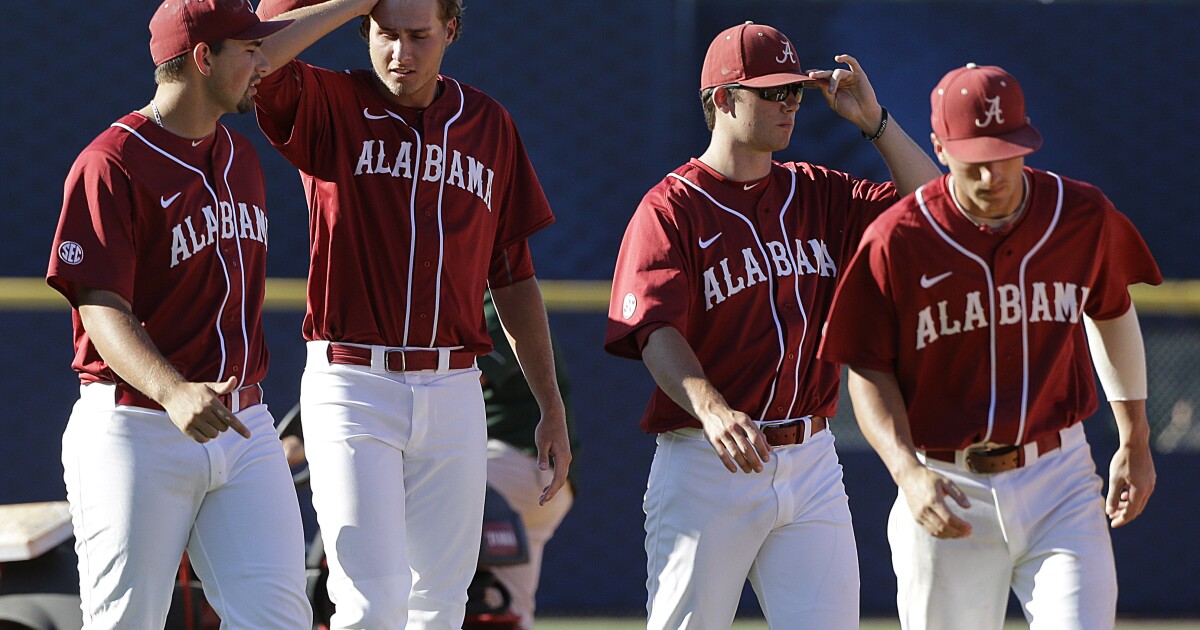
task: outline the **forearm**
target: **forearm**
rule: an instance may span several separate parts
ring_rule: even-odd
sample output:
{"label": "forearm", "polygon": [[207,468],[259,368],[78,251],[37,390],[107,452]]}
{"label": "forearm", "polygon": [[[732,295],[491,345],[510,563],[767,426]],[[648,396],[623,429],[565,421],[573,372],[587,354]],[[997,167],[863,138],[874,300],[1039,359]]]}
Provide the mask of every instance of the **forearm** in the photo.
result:
{"label": "forearm", "polygon": [[1129,401],[1110,401],[1119,436],[1119,442],[1122,447],[1149,449],[1150,430],[1147,413],[1146,399]]}
{"label": "forearm", "polygon": [[535,277],[504,287],[491,289],[492,298],[503,329],[533,394],[544,416],[548,413],[557,413],[565,419],[565,409],[557,382],[547,316],[539,285]]}
{"label": "forearm", "polygon": [[854,409],[861,431],[879,456],[898,485],[902,485],[902,481],[909,473],[922,465],[916,455],[906,408],[895,374],[851,367],[849,371],[848,387]]}
{"label": "forearm", "polygon": [[728,410],[729,406],[723,396],[707,378],[699,361],[691,347],[680,331],[670,326],[664,326],[651,333],[642,351],[642,360],[658,386],[680,407],[698,419],[717,410]]}
{"label": "forearm", "polygon": [[[887,165],[893,181],[900,195],[908,195],[921,186],[942,175],[940,170],[925,151],[914,142],[895,119],[890,117],[883,135],[873,143]],[[873,130],[866,133],[873,133],[878,127]]]}
{"label": "forearm", "polygon": [[126,302],[114,293],[90,289],[80,289],[78,308],[83,325],[91,341],[106,364],[123,379],[138,390],[162,405],[169,393],[186,381],[157,348]]}
{"label": "forearm", "polygon": [[265,39],[261,49],[269,61],[271,72],[285,65],[314,43],[343,24],[357,17],[368,14],[376,4],[376,0],[332,0],[322,3],[287,11],[278,15],[273,15],[272,5],[277,3],[264,2],[259,8],[259,15],[265,19],[291,19],[295,21],[285,29]]}

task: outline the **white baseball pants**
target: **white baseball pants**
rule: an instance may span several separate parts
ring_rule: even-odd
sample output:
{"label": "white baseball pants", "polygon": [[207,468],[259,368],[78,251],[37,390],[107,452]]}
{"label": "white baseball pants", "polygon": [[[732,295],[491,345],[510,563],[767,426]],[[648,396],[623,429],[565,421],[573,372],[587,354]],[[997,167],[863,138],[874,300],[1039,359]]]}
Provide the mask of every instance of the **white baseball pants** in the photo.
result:
{"label": "white baseball pants", "polygon": [[1102,486],[1080,423],[1062,432],[1063,447],[1039,457],[1032,465],[992,475],[976,474],[949,463],[931,460],[925,464],[954,482],[968,497],[972,506],[965,510],[948,499],[949,509],[972,524],[973,534],[963,539],[937,539],[927,533],[913,517],[901,492],[890,514],[888,531],[898,583],[897,603],[904,630],[1002,629],[1010,588],[1017,595],[1032,630],[1100,630],[1114,628],[1117,592],[1115,566],[1101,492]]}
{"label": "white baseball pants", "polygon": [[434,372],[388,372],[385,368],[329,364],[326,341],[308,343],[308,360],[301,387],[301,404],[314,505],[325,543],[330,572],[328,591],[336,607],[331,626],[336,629],[392,630],[400,628],[459,629],[465,617],[466,591],[477,565],[481,535],[486,473],[486,423],[478,370],[474,368]]}
{"label": "white baseball pants", "polygon": [[489,440],[487,444],[487,484],[495,489],[521,517],[528,541],[530,561],[526,564],[490,568],[491,571],[512,596],[511,612],[521,617],[522,630],[530,630],[534,627],[535,597],[540,577],[544,548],[572,506],[573,496],[570,485],[563,487],[553,500],[544,505],[538,505],[538,497],[553,478],[553,470],[542,471],[538,468],[537,459],[500,440]]}
{"label": "white baseball pants", "polygon": [[859,566],[850,512],[831,431],[822,431],[799,445],[775,448],[762,473],[728,473],[699,429],[683,429],[659,435],[645,499],[648,570],[648,629],[726,629],[732,624],[745,581],[749,577],[770,628],[781,630],[853,630],[859,627]]}
{"label": "white baseball pants", "polygon": [[64,434],[62,459],[78,554],[84,629],[93,630],[162,628],[165,623],[182,554],[186,548],[191,563],[203,583],[206,598],[222,619],[222,628],[251,630],[311,628],[312,612],[305,594],[304,539],[296,493],[268,407],[259,404],[237,412],[237,416],[253,434],[248,440],[230,430],[202,445],[177,430],[165,412],[115,404],[115,387],[108,384],[84,385]]}

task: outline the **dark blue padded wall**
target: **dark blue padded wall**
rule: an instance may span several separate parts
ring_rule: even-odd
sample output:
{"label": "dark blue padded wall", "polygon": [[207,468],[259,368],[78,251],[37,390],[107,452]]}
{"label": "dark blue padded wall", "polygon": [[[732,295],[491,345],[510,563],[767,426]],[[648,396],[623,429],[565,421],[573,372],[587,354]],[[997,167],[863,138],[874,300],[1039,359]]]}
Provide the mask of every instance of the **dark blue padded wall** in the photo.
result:
{"label": "dark blue padded wall", "polygon": [[[1200,91],[1190,69],[1200,66],[1200,8],[1190,3],[789,2],[784,0],[622,0],[602,3],[468,0],[465,37],[448,51],[443,70],[496,96],[514,115],[559,221],[533,240],[541,277],[608,279],[624,227],[643,192],[681,162],[703,151],[708,139],[696,97],[699,67],[706,45],[719,30],[747,19],[773,24],[792,36],[805,67],[828,67],[840,51],[857,55],[894,119],[927,148],[929,91],[944,72],[969,61],[1003,65],[1021,80],[1046,144],[1028,163],[1099,184],[1142,230],[1168,278],[1200,278],[1190,243],[1200,231],[1200,219],[1188,184],[1197,161],[1192,116]],[[61,183],[76,153],[110,122],[147,102],[154,92],[145,25],[154,7],[149,1],[10,3],[0,30],[0,73],[4,136],[0,165],[0,276],[41,276],[61,202]],[[541,603],[544,610],[638,613],[645,601],[640,502],[654,442],[635,426],[651,386],[642,365],[602,354],[604,315],[554,313],[551,320],[572,372],[583,447],[578,504],[548,551]],[[57,499],[63,496],[57,441],[76,394],[69,363],[69,316],[57,313],[1,312],[0,325],[9,333],[0,355],[9,369],[0,387],[0,503]],[[1146,517],[1114,536],[1122,577],[1122,611],[1200,615],[1200,585],[1183,577],[1200,565],[1195,549],[1147,544],[1198,518],[1200,510],[1184,485],[1200,462],[1194,452],[1163,455],[1159,490]],[[892,612],[894,586],[881,524],[895,491],[877,459],[856,440],[847,403],[837,427],[861,546],[864,613]],[[307,220],[297,174],[262,140],[249,116],[226,120],[258,143],[267,177],[272,224],[269,269],[272,276],[302,277],[307,265]],[[792,146],[779,157],[813,161],[875,179],[889,177],[878,154],[811,92],[801,107]],[[1198,394],[1196,321],[1146,318],[1150,352],[1154,422],[1161,422]],[[303,358],[298,313],[272,313],[266,318],[274,365],[267,382],[268,400],[278,418],[295,401]],[[353,27],[347,26],[303,56],[329,68],[364,66],[367,54]],[[1111,452],[1111,419],[1099,416],[1089,424],[1102,471]],[[1178,567],[1180,579],[1146,581],[1139,576]]]}

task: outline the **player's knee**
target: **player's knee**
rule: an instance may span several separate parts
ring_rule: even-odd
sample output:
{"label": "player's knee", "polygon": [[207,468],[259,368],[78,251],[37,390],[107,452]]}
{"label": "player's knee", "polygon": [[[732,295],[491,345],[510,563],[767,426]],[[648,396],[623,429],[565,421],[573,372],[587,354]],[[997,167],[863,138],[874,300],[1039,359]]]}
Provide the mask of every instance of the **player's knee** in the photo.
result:
{"label": "player's knee", "polygon": [[221,604],[219,599],[214,601],[215,596],[206,589],[206,595],[218,610],[218,614],[232,628],[251,628],[267,630],[293,630],[297,628],[312,628],[313,612],[305,591],[302,579],[297,585],[293,579],[287,583],[277,580],[263,579],[246,588],[239,587]]}
{"label": "player's knee", "polygon": [[376,628],[404,628],[408,621],[408,602],[411,586],[411,577],[407,570],[400,574],[366,579],[330,578],[328,584],[330,597],[335,606],[335,620],[338,627],[371,629]]}

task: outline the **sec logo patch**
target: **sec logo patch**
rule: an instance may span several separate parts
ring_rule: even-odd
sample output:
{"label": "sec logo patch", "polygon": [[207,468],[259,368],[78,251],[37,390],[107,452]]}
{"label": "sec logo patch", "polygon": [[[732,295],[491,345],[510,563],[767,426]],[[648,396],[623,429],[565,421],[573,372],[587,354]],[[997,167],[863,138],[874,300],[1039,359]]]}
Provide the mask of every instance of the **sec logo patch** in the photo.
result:
{"label": "sec logo patch", "polygon": [[58,254],[61,260],[67,264],[72,265],[77,265],[81,263],[83,259],[83,248],[79,244],[72,241],[66,241],[61,243],[58,249]]}
{"label": "sec logo patch", "polygon": [[631,291],[624,296],[622,308],[622,316],[627,320],[631,318],[636,310],[637,302],[636,298]]}

